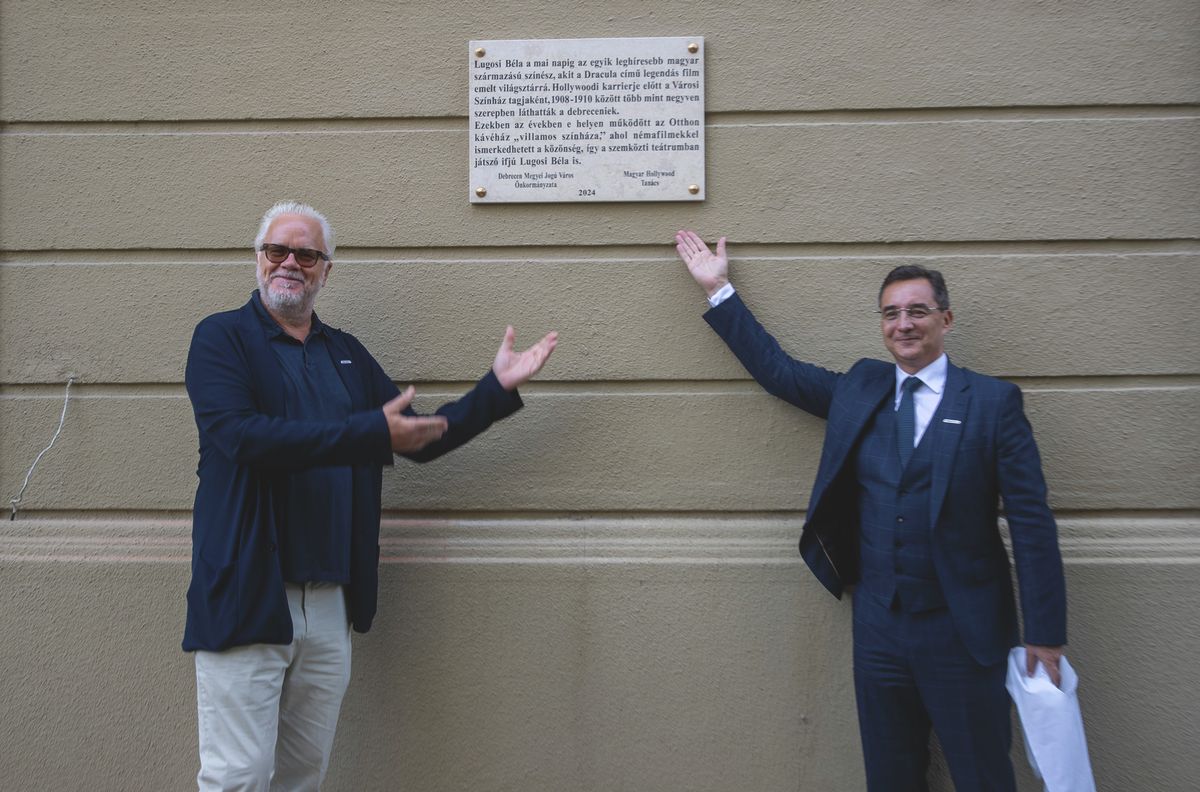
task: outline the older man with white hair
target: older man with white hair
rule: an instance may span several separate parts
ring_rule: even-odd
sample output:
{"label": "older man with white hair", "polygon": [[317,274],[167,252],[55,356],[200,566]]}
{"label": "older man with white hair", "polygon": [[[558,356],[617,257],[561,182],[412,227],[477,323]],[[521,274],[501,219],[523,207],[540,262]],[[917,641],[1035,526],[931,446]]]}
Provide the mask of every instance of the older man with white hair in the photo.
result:
{"label": "older man with white hair", "polygon": [[208,316],[195,328],[184,378],[199,432],[198,486],[193,517],[193,555],[183,650],[195,652],[201,790],[317,790],[326,772],[341,703],[350,678],[351,629],[366,633],[376,612],[382,469],[397,453],[417,462],[432,460],[462,444],[522,406],[516,389],[539,371],[557,343],[553,332],[522,353],[514,351],[514,331],[508,327],[490,371],[462,398],[425,417],[410,409],[414,389],[399,390],[357,338],[320,322],[313,305],[333,269],[334,234],[326,218],[309,205],[281,201],[264,214],[255,242],[258,288],[241,308]]}

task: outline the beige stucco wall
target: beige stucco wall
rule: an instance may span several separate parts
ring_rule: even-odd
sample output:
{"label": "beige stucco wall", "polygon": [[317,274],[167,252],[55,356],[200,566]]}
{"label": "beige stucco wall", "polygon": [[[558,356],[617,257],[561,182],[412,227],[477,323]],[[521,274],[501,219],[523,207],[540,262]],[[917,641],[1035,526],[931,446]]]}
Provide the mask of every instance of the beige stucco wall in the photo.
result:
{"label": "beige stucco wall", "polygon": [[[399,383],[415,382],[426,407],[460,392],[487,368],[506,322],[526,341],[558,328],[562,344],[540,379],[523,390],[528,408],[456,454],[428,466],[399,465],[385,476],[381,613],[371,634],[355,637],[355,668],[327,786],[333,790],[860,790],[862,782],[850,667],[849,605],[829,598],[800,563],[794,548],[821,439],[821,423],[761,393],[699,318],[705,304],[669,246],[677,227],[729,235],[737,286],[789,351],[829,367],[884,353],[870,309],[879,279],[893,265],[914,261],[946,272],[958,319],[948,348],[957,363],[1019,382],[1042,449],[1069,577],[1070,647],[1101,790],[1189,790],[1200,773],[1194,662],[1200,650],[1200,372],[1200,6],[1192,0],[1073,3],[865,2],[337,3],[0,2],[0,492],[7,503],[57,424],[66,376],[77,377],[63,434],[38,467],[16,521],[0,523],[0,776],[24,789],[184,789],[196,771],[191,659],[180,651],[197,439],[181,377],[190,331],[201,316],[240,304],[254,284],[249,246],[261,211],[278,197],[306,198],[328,213],[339,234],[338,260],[318,307],[325,319],[357,334]],[[691,35],[706,37],[708,201],[696,203],[472,206],[467,200],[465,43],[470,39]],[[1023,790],[1037,790],[1016,746]]]}

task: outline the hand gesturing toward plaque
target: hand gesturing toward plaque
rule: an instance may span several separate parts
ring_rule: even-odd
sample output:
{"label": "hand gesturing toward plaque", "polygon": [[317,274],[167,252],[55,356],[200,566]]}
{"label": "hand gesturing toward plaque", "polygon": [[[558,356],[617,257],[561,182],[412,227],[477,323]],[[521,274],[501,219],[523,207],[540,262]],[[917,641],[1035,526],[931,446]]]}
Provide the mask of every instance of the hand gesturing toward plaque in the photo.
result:
{"label": "hand gesturing toward plaque", "polygon": [[510,391],[526,382],[539,372],[557,344],[557,332],[549,333],[528,349],[519,353],[514,351],[515,333],[513,326],[508,326],[494,361],[492,369],[503,388]]}
{"label": "hand gesturing toward plaque", "polygon": [[675,236],[677,252],[694,279],[710,297],[728,283],[728,262],[725,248],[726,238],[722,237],[718,240],[715,255],[697,234],[688,230],[679,230]]}

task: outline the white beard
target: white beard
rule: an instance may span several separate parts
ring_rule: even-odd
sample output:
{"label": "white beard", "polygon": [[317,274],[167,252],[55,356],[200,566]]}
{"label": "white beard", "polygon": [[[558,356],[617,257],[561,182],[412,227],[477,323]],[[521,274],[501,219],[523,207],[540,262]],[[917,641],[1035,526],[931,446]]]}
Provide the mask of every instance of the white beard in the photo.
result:
{"label": "white beard", "polygon": [[307,319],[312,312],[316,296],[322,287],[318,282],[310,286],[306,283],[300,291],[275,291],[270,288],[269,282],[264,282],[260,275],[258,280],[261,299],[266,307],[273,312],[285,318],[300,320]]}

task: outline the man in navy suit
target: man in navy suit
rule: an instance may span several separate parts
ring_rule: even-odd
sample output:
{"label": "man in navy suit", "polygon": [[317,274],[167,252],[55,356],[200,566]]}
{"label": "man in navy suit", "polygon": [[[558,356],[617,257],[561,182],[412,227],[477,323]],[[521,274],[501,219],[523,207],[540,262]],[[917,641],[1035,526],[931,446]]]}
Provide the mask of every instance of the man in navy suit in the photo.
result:
{"label": "man in navy suit", "polygon": [[183,649],[195,652],[201,790],[317,790],[326,772],[340,707],[350,677],[351,631],[367,632],[376,611],[382,470],[398,454],[422,463],[450,451],[522,406],[516,388],[538,372],[557,343],[553,332],[523,353],[514,352],[514,330],[509,327],[491,368],[464,398],[440,408],[435,416],[418,416],[409,406],[415,389],[400,391],[356,338],[321,322],[312,308],[333,267],[334,235],[325,217],[306,204],[282,201],[263,215],[255,242],[258,288],[242,308],[209,316],[197,325],[188,355],[185,382],[199,431],[199,480],[193,515],[193,557]]}
{"label": "man in navy suit", "polygon": [[761,327],[730,284],[724,237],[714,252],[692,231],[676,234],[676,250],[710,300],[705,319],[766,391],[828,422],[799,549],[817,578],[837,597],[853,586],[854,678],[868,788],[874,792],[926,790],[929,730],[936,731],[957,790],[1014,790],[1009,708],[1005,685],[1007,653],[1020,639],[1008,558],[998,528],[998,501],[1003,500],[1020,590],[1028,674],[1041,662],[1056,685],[1066,632],[1065,587],[1054,519],[1049,509],[1038,451],[1016,386],[950,364],[943,348],[954,321],[944,280],[939,272],[915,266],[899,266],[886,276],[878,297],[883,342],[896,363],[863,359],[842,374],[795,360]]}

